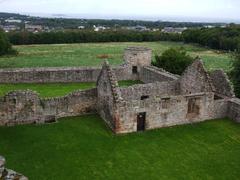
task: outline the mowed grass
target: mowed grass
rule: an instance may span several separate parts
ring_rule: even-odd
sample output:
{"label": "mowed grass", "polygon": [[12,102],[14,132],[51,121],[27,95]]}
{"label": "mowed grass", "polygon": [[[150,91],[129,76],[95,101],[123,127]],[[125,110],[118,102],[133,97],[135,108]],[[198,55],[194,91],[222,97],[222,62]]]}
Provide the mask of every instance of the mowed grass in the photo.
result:
{"label": "mowed grass", "polygon": [[[74,66],[99,66],[103,63],[104,59],[98,58],[104,55],[108,55],[108,61],[113,65],[118,65],[122,63],[123,57],[123,53],[125,48],[131,46],[145,46],[153,49],[153,54],[160,54],[169,48],[174,47],[184,47],[190,55],[194,57],[199,56],[202,58],[208,70],[213,70],[221,68],[227,71],[230,69],[230,58],[229,54],[217,52],[209,49],[187,44],[182,43],[170,42],[149,42],[137,43],[132,42],[128,43],[93,43],[71,44],[45,45],[39,45],[17,46],[14,47],[19,51],[19,55],[16,57],[0,57],[0,68],[12,68],[35,67],[61,67],[65,66],[69,67]],[[154,61],[154,55],[153,58]]]}
{"label": "mowed grass", "polygon": [[197,124],[178,126],[139,133],[135,133],[124,135],[115,135],[107,128],[102,120],[96,115],[91,115],[82,117],[66,118],[62,119],[59,123],[46,125],[29,125],[10,127],[0,127],[0,154],[6,157],[7,161],[7,167],[15,170],[24,174],[33,180],[51,180],[102,179],[130,179],[188,179],[192,180],[201,179],[221,179],[238,180],[240,176],[240,125],[226,119],[209,121]]}
{"label": "mowed grass", "polygon": [[[7,93],[14,90],[28,90],[26,89],[32,90],[36,92],[41,96],[39,97],[55,97],[67,95],[67,94],[77,90],[81,90],[90,89],[96,87],[96,83],[92,82],[89,82],[85,83],[58,83],[40,84],[36,83],[28,84],[24,83],[18,84],[1,84],[0,87],[0,96],[4,96]],[[130,86],[136,84],[140,84],[143,82],[139,81],[125,80],[127,81],[119,81],[119,86]]]}

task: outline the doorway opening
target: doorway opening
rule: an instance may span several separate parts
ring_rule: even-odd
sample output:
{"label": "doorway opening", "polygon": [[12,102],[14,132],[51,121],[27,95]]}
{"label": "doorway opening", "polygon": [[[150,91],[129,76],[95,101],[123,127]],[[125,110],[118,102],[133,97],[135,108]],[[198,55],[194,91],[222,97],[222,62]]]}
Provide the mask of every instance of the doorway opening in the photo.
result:
{"label": "doorway opening", "polygon": [[137,131],[144,131],[145,130],[146,116],[146,112],[142,112],[138,114],[137,117]]}

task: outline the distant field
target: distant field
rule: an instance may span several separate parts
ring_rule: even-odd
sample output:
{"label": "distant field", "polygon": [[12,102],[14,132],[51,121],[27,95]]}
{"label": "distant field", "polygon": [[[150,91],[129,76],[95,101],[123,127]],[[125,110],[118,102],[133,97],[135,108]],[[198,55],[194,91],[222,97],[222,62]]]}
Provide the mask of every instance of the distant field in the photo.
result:
{"label": "distant field", "polygon": [[181,43],[169,42],[146,42],[142,43],[97,43],[75,44],[49,45],[40,45],[18,46],[14,47],[21,53],[16,57],[4,57],[0,58],[0,68],[9,68],[36,67],[46,67],[79,66],[100,66],[104,60],[100,58],[103,55],[107,55],[109,62],[113,65],[117,65],[122,63],[122,58],[124,49],[129,46],[145,46],[153,49],[154,54],[160,54],[167,49],[171,47],[184,47],[193,57],[200,56],[204,61],[208,70],[213,70],[219,68],[221,68],[227,71],[230,67],[230,58],[228,54],[220,53],[215,52],[211,50],[195,46]]}
{"label": "distant field", "polygon": [[175,179],[194,180],[199,179],[223,180],[227,179],[232,180],[239,180],[240,174],[240,125],[229,120],[216,120],[195,124],[178,126],[156,130],[117,136],[113,134],[106,126],[101,118],[95,115],[70,118],[65,118],[57,124],[43,125],[39,126],[35,125],[28,125],[12,127],[0,127],[0,154],[6,157],[7,161],[7,167],[22,173],[30,178],[30,180],[61,180],[96,179],[103,180],[110,179],[122,180],[129,179],[127,180]]}
{"label": "distant field", "polygon": [[[23,83],[19,84],[1,84],[0,87],[0,96],[2,96],[9,92],[9,91],[18,90],[24,90],[29,89],[37,92],[42,97],[54,97],[67,95],[67,94],[79,89],[81,90],[88,89],[96,87],[96,83],[92,83],[90,82],[88,83],[58,83],[40,84],[36,83],[28,84]],[[119,82],[119,86],[128,86],[141,83],[140,81],[135,81],[130,80],[126,81],[121,81]]]}

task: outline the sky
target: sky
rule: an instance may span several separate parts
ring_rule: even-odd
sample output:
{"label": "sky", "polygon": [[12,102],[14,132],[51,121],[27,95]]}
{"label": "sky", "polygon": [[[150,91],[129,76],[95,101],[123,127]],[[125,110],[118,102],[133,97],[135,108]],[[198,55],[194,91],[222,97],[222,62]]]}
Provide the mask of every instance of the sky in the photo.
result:
{"label": "sky", "polygon": [[11,12],[29,14],[69,14],[87,17],[91,18],[134,19],[170,20],[183,21],[216,21],[221,22],[225,21],[232,22],[240,22],[240,0],[0,0],[0,12]]}

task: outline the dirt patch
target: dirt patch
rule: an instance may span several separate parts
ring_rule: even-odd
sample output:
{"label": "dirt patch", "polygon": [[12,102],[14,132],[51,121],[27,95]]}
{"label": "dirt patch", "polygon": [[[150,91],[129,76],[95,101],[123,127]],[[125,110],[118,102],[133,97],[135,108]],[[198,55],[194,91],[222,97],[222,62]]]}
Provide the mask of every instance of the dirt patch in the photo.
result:
{"label": "dirt patch", "polygon": [[107,54],[101,54],[96,56],[98,57],[96,58],[101,59],[112,59],[112,56],[111,56]]}

